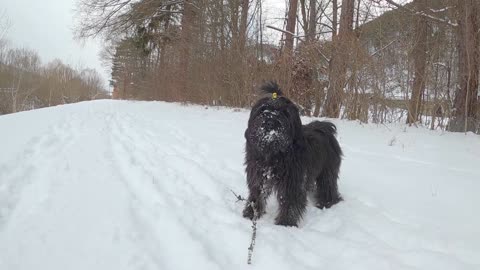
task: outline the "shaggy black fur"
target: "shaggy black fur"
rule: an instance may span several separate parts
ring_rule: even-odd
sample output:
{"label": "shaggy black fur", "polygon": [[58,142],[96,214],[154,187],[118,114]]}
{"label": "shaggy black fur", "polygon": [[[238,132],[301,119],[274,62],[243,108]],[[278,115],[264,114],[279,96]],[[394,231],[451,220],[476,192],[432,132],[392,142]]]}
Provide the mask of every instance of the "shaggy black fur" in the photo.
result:
{"label": "shaggy black fur", "polygon": [[[270,82],[260,88],[269,96],[262,98],[253,106],[245,133],[246,143],[246,158],[245,162],[249,195],[243,216],[251,219],[255,218],[252,203],[257,207],[258,218],[265,213],[266,200],[272,192],[276,192],[280,210],[276,218],[276,225],[297,226],[305,210],[307,203],[307,194],[313,194],[315,205],[320,208],[328,208],[342,200],[337,187],[337,180],[341,163],[342,151],[335,137],[336,131],[335,125],[329,122],[314,121],[306,125],[302,125],[297,106],[284,96],[276,83]],[[278,96],[275,100],[272,96],[276,92]]]}

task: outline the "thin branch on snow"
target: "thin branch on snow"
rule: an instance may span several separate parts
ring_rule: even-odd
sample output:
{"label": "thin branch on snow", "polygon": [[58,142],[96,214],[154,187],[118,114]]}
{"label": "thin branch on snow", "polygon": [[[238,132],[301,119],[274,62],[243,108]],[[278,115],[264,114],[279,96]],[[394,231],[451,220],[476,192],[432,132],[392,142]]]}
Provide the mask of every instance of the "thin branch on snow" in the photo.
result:
{"label": "thin branch on snow", "polygon": [[237,200],[236,202],[242,201],[246,201],[247,200],[240,195],[237,195],[232,189],[231,191],[236,198]]}
{"label": "thin branch on snow", "polygon": [[254,212],[254,216],[252,220],[252,234],[251,241],[250,245],[248,249],[248,258],[247,262],[250,266],[252,259],[252,257],[253,253],[255,244],[257,227],[257,223],[258,213],[255,203],[252,201],[250,204]]}
{"label": "thin branch on snow", "polygon": [[[253,201],[248,204],[248,206],[252,207],[252,208],[254,212],[254,216],[252,220],[252,235],[250,245],[248,249],[248,257],[247,264],[251,265],[254,248],[256,239],[257,226],[258,212],[255,204]],[[244,201],[248,201],[240,195],[237,195],[232,189],[231,191],[236,198],[238,200],[235,202]]]}

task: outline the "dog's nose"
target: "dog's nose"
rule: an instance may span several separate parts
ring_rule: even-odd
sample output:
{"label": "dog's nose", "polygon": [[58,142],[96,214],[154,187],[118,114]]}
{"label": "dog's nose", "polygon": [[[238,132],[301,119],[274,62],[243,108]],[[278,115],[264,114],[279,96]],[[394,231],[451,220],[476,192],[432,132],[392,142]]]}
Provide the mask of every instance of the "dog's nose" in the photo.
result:
{"label": "dog's nose", "polygon": [[274,127],[274,125],[272,121],[268,121],[266,124],[266,128],[269,130],[273,129]]}

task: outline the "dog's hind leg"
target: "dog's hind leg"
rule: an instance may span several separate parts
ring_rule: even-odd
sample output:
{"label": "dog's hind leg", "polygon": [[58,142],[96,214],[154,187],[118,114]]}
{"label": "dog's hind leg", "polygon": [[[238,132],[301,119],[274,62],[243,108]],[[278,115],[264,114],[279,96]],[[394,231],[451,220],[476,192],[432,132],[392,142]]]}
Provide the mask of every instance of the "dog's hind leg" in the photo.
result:
{"label": "dog's hind leg", "polygon": [[297,226],[300,219],[305,211],[307,203],[307,196],[305,188],[300,181],[296,183],[292,183],[292,185],[287,185],[287,183],[283,183],[278,187],[277,194],[277,198],[279,203],[280,209],[279,213],[275,220],[275,224],[279,225],[288,226]]}
{"label": "dog's hind leg", "polygon": [[315,192],[316,206],[321,209],[325,208],[329,208],[339,202],[343,200],[340,194],[339,194],[337,182],[339,171],[339,166],[333,166],[333,168],[324,168],[320,175],[316,179],[316,188]]}

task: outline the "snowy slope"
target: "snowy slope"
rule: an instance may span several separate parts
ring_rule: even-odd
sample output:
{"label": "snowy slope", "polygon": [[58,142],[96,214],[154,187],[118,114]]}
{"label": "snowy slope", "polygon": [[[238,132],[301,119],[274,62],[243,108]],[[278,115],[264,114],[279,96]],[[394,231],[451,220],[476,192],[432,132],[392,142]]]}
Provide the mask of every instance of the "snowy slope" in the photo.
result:
{"label": "snowy slope", "polygon": [[252,266],[246,265],[251,233],[251,222],[241,217],[243,203],[237,202],[230,189],[243,195],[247,193],[243,168],[243,135],[249,112],[152,102],[97,101],[0,116],[0,270],[33,269],[63,270],[68,269],[209,269],[423,269],[480,269],[480,147],[480,136],[444,133],[400,126],[362,125],[355,122],[337,121],[340,142],[345,153],[339,186],[345,201],[328,210],[320,210],[310,206],[299,228],[287,228],[273,225],[277,204],[271,200],[267,215],[259,221]]}

